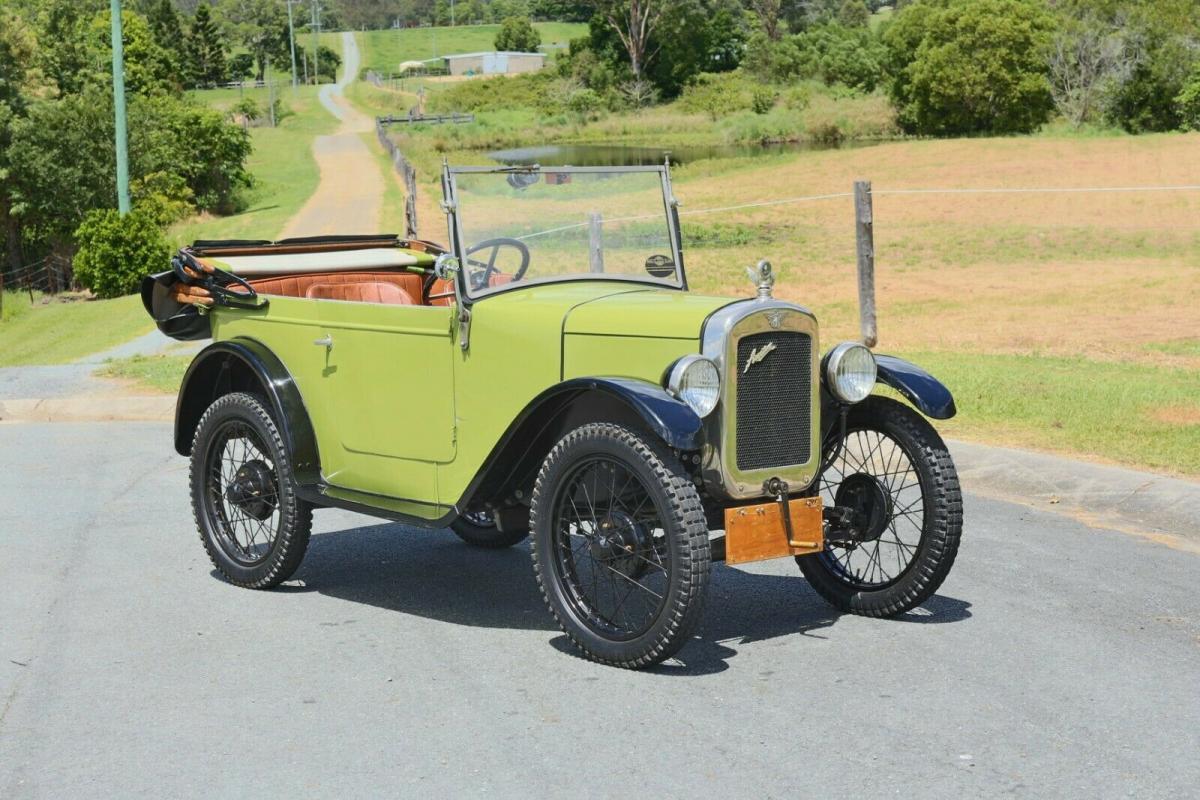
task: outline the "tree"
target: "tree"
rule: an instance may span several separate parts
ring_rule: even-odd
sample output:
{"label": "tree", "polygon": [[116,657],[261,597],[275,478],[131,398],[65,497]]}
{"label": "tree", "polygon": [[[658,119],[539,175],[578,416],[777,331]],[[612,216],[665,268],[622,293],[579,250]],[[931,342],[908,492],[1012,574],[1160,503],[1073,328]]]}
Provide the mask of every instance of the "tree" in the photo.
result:
{"label": "tree", "polygon": [[653,42],[655,32],[662,20],[668,0],[603,0],[598,6],[601,17],[618,37],[628,57],[634,81],[643,81],[645,69],[662,45]]}
{"label": "tree", "polygon": [[1178,111],[1182,121],[1182,126],[1186,129],[1200,132],[1200,64],[1198,64],[1176,100]]}
{"label": "tree", "polygon": [[156,219],[141,209],[136,209],[124,216],[112,209],[93,209],[87,213],[74,235],[79,247],[73,261],[73,269],[76,280],[101,298],[112,298],[136,292],[144,274],[161,270],[170,258],[170,248]]}
{"label": "tree", "polygon": [[187,51],[191,81],[194,85],[207,86],[223,83],[226,79],[225,51],[220,34],[206,4],[200,4],[192,21],[188,41]]}
{"label": "tree", "polygon": [[171,0],[160,0],[148,10],[146,17],[154,40],[162,52],[172,75],[179,77],[183,66],[186,43],[179,14]]}
{"label": "tree", "polygon": [[541,43],[540,35],[534,27],[528,17],[508,17],[503,22],[494,40],[495,48],[499,51],[522,52],[536,52]]}
{"label": "tree", "polygon": [[893,71],[891,94],[901,126],[911,132],[940,135],[1030,132],[1046,121],[1054,105],[1046,72],[1054,22],[1039,0],[975,0],[971,2],[946,4],[919,0],[901,10],[884,35]]}
{"label": "tree", "polygon": [[[219,19],[228,39],[243,44],[254,57],[257,67],[255,80],[264,81],[266,67],[273,51],[277,48],[281,33],[287,30],[286,6],[276,0],[221,0],[217,7]],[[333,21],[323,17],[323,22],[333,25]]]}
{"label": "tree", "polygon": [[1105,98],[1129,78],[1134,66],[1133,54],[1128,51],[1123,35],[1090,16],[1081,20],[1069,21],[1055,34],[1049,59],[1049,74],[1051,88],[1056,107],[1072,126],[1078,127],[1101,112]]}
{"label": "tree", "polygon": [[[132,94],[145,94],[176,91],[182,87],[173,56],[156,41],[150,25],[145,18],[131,11],[122,11],[124,63],[124,75],[126,90]],[[94,55],[93,82],[111,87],[111,16],[106,12],[97,15],[91,20],[90,33]]]}
{"label": "tree", "polygon": [[11,213],[13,199],[9,185],[9,153],[15,121],[27,113],[30,95],[42,89],[40,76],[35,67],[37,51],[37,40],[32,28],[20,17],[11,11],[0,9],[0,222],[5,232],[4,245],[5,261],[14,269],[22,265],[22,253],[20,225],[18,218]]}
{"label": "tree", "polygon": [[866,27],[869,23],[871,12],[864,0],[844,0],[837,11],[837,22],[846,27],[853,28]]}
{"label": "tree", "polygon": [[748,7],[755,13],[764,32],[770,41],[776,41],[780,39],[782,32],[780,24],[783,7],[782,0],[748,0]]}

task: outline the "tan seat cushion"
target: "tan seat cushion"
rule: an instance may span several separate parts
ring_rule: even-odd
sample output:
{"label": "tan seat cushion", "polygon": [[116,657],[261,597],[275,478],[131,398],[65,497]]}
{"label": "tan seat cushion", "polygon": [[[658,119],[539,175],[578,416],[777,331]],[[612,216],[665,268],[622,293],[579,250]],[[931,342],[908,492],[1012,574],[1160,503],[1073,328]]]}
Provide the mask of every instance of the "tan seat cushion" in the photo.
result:
{"label": "tan seat cushion", "polygon": [[322,299],[400,305],[416,305],[415,300],[409,293],[392,283],[376,281],[361,281],[363,282],[316,283],[309,286],[306,290],[305,297],[312,299]]}
{"label": "tan seat cushion", "polygon": [[331,273],[316,273],[253,279],[249,280],[250,285],[261,295],[276,295],[302,298],[307,296],[307,289],[314,284],[331,284],[371,282],[392,284],[403,290],[412,298],[421,298],[423,294],[423,281],[419,275],[409,272],[333,272]]}

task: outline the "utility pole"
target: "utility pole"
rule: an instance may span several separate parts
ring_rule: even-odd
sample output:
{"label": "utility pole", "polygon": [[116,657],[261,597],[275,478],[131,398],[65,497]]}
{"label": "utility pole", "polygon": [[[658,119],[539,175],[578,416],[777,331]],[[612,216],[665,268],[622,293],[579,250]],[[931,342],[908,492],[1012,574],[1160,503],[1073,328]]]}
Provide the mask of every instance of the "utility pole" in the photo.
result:
{"label": "utility pole", "polygon": [[319,64],[317,59],[318,51],[318,34],[317,30],[318,22],[318,10],[316,0],[312,0],[310,8],[311,14],[312,48],[312,59],[314,67],[313,72],[313,81],[314,85],[319,85]]}
{"label": "utility pole", "polygon": [[286,4],[288,13],[291,64],[291,76],[293,91],[297,86],[297,72],[296,59],[295,38],[293,18],[293,5],[299,2],[299,0],[286,0]]}
{"label": "utility pole", "polygon": [[455,27],[455,9],[454,0],[450,0],[451,27]]}
{"label": "utility pole", "polygon": [[119,213],[123,215],[129,213],[130,209],[126,106],[124,80],[123,53],[123,37],[120,0],[110,0],[113,86],[114,98],[117,196]]}

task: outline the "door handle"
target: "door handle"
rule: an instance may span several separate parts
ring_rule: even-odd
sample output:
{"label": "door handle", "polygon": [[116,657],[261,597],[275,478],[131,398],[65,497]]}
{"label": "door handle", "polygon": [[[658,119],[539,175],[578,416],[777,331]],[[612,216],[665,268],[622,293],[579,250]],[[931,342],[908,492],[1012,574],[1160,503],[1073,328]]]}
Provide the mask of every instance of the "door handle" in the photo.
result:
{"label": "door handle", "polygon": [[321,346],[331,350],[333,346],[333,340],[331,335],[327,334],[322,338],[314,340],[313,344],[317,346]]}

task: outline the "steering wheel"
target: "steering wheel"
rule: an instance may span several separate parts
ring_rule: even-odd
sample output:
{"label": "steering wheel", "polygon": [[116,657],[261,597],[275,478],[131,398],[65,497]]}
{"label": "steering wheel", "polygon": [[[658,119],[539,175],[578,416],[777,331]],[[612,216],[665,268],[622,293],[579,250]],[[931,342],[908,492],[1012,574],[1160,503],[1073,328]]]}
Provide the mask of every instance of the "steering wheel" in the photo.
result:
{"label": "steering wheel", "polygon": [[[530,251],[524,243],[517,239],[505,237],[499,237],[478,242],[467,249],[465,253],[467,264],[481,269],[468,277],[472,288],[476,290],[486,288],[489,284],[491,277],[501,271],[494,265],[501,248],[510,247],[516,249],[520,253],[521,263],[513,274],[513,281],[519,280],[525,273],[530,262]],[[486,262],[470,258],[471,254],[490,249],[490,254]]]}

